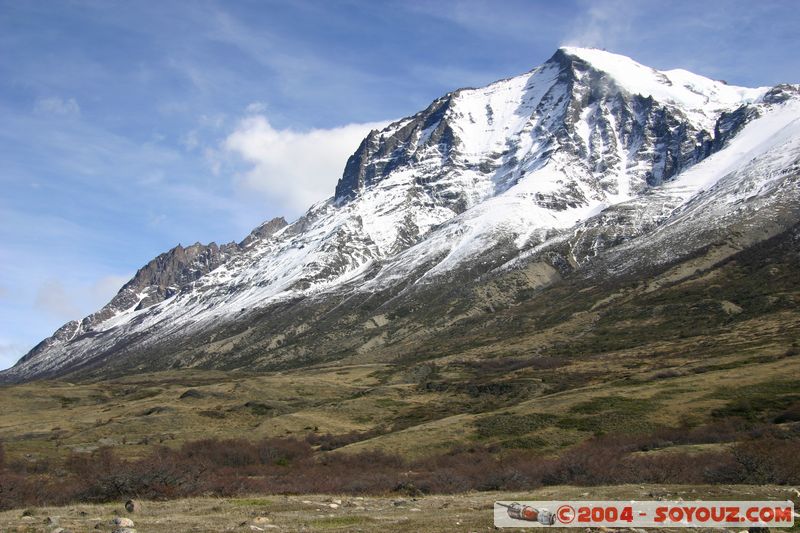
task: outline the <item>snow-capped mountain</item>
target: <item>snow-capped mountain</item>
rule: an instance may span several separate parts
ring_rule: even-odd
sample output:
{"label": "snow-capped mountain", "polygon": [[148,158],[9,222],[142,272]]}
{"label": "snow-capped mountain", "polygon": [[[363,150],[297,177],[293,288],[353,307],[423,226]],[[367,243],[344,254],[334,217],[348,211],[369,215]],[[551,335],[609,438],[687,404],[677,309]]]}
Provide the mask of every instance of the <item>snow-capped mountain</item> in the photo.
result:
{"label": "snow-capped mountain", "polygon": [[326,348],[301,335],[311,327],[317,337],[338,335],[341,324],[329,316],[377,316],[350,333],[359,339],[336,349],[345,355],[359,345],[387,344],[381,329],[405,295],[448,283],[466,284],[534,264],[545,264],[541,284],[578,269],[620,272],[644,263],[661,265],[721,240],[731,241],[731,231],[751,243],[799,220],[797,179],[800,162],[800,89],[795,85],[743,89],[681,70],[658,71],[619,55],[593,49],[561,48],[544,64],[527,73],[477,89],[459,89],[436,100],[423,111],[369,134],[349,159],[333,195],[289,225],[281,218],[265,223],[239,244],[178,247],[146,264],[106,307],[81,321],[66,324],[0,377],[6,380],[30,379],[108,364],[163,368],[171,366],[263,367],[295,357],[311,360]]}

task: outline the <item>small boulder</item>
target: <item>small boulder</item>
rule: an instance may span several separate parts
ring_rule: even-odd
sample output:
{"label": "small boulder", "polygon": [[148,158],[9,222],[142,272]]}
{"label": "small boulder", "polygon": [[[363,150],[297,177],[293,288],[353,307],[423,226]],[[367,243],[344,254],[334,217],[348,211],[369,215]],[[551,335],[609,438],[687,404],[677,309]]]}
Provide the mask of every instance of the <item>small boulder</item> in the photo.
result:
{"label": "small boulder", "polygon": [[58,517],[49,516],[44,519],[44,523],[48,525],[58,525]]}
{"label": "small boulder", "polygon": [[260,516],[253,519],[253,523],[259,525],[266,524],[271,522],[270,518],[269,518],[265,516]]}
{"label": "small boulder", "polygon": [[125,508],[128,513],[135,513],[140,511],[140,505],[137,501],[133,500],[128,500],[125,504]]}
{"label": "small boulder", "polygon": [[180,395],[179,399],[200,399],[205,397],[206,395],[202,392],[196,389],[187,389],[184,393]]}
{"label": "small boulder", "polygon": [[112,524],[121,528],[130,528],[134,527],[134,523],[131,519],[123,517],[117,517],[112,520]]}

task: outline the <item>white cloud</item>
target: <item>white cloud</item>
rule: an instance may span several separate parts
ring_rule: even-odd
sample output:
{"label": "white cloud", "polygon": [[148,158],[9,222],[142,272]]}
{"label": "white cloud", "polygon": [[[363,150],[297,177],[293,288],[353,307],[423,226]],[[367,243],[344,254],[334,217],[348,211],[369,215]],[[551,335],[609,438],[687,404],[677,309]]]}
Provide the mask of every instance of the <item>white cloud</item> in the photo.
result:
{"label": "white cloud", "polygon": [[165,213],[150,213],[147,218],[147,222],[149,226],[154,227],[160,226],[162,224],[167,221],[168,217]]}
{"label": "white cloud", "polygon": [[266,110],[266,105],[262,102],[254,102],[249,104],[246,108],[246,112],[249,114],[253,114],[264,113]]}
{"label": "white cloud", "polygon": [[89,284],[66,285],[58,280],[49,280],[43,283],[38,289],[34,303],[36,308],[64,321],[79,319],[99,309],[108,302],[131,277],[130,275],[109,275],[100,278]]}
{"label": "white cloud", "polygon": [[600,0],[590,2],[583,13],[578,17],[568,37],[561,45],[603,48],[612,50],[620,46],[622,42],[627,40],[633,29],[633,22],[638,11],[636,4],[622,0]]}
{"label": "white cloud", "polygon": [[61,282],[57,280],[49,280],[40,286],[36,296],[35,305],[39,309],[59,318],[63,320],[71,320],[80,318],[80,310],[74,303]]}
{"label": "white cloud", "polygon": [[50,97],[37,100],[34,109],[37,113],[67,116],[75,116],[80,114],[80,108],[77,102],[74,98],[64,99],[57,97]]}
{"label": "white cloud", "polygon": [[0,338],[0,370],[6,369],[12,366],[26,353],[30,350],[32,346],[22,344],[2,338]]}
{"label": "white cloud", "polygon": [[336,183],[341,175],[347,160],[370,130],[384,128],[389,122],[352,124],[330,129],[315,129],[305,132],[299,132],[289,129],[281,130],[275,129],[264,115],[255,115],[243,119],[223,143],[223,149],[243,159],[250,167],[241,178],[240,185],[249,190],[260,192],[271,200],[279,202],[293,213],[302,212],[316,202],[332,195]]}
{"label": "white cloud", "polygon": [[133,275],[127,274],[121,275],[108,275],[96,280],[93,284],[88,287],[86,305],[91,311],[95,311],[107,303],[113,298],[123,285],[131,279]]}
{"label": "white cloud", "polygon": [[200,144],[197,130],[192,130],[181,137],[179,141],[182,146],[189,152],[195,150]]}

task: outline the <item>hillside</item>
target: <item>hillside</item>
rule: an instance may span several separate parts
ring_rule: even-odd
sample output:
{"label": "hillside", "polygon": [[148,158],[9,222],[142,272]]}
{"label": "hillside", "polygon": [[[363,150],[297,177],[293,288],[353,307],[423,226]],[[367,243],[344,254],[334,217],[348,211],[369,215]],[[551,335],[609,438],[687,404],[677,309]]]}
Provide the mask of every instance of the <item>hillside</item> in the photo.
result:
{"label": "hillside", "polygon": [[[178,445],[198,438],[240,436],[251,438],[320,435],[336,435],[340,451],[384,450],[410,457],[426,456],[448,450],[456,443],[531,449],[543,454],[558,452],[599,434],[640,434],[664,427],[695,426],[743,418],[746,424],[772,424],[779,419],[783,431],[796,431],[800,383],[793,379],[800,361],[797,272],[800,267],[800,228],[795,228],[722,260],[716,248],[650,275],[648,283],[634,279],[596,284],[585,279],[565,278],[560,284],[511,300],[502,288],[517,285],[518,277],[505,278],[480,297],[485,309],[442,335],[430,331],[424,349],[412,345],[405,354],[378,363],[367,349],[348,358],[263,373],[182,369],[129,375],[111,380],[104,378],[34,382],[1,389],[0,437],[10,457],[35,461],[64,458],[73,451],[92,451],[106,444],[133,458],[159,444]],[[538,415],[547,417],[546,424],[524,422]]]}

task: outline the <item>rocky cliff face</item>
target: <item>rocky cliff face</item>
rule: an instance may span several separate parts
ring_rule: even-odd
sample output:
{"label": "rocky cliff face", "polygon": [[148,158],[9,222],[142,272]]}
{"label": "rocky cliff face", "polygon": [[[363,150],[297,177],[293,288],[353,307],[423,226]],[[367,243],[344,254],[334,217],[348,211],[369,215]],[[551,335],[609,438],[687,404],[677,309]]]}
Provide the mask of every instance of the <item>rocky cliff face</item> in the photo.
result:
{"label": "rocky cliff face", "polygon": [[[191,345],[193,356],[170,355],[162,364],[267,367],[275,361],[306,360],[310,353],[357,350],[356,344],[331,340],[352,334],[368,340],[381,326],[342,332],[339,316],[360,316],[364,309],[379,309],[381,317],[410,312],[403,302],[406,296],[453,286],[461,290],[507,271],[536,264],[537,277],[550,283],[571,272],[603,263],[606,274],[643,264],[664,264],[731,235],[753,234],[752,227],[773,228],[793,221],[800,110],[797,86],[751,89],[730,86],[681,70],[657,71],[620,56],[597,50],[564,48],[533,71],[477,89],[463,89],[449,93],[415,115],[368,135],[348,161],[332,198],[318,204],[291,225],[279,218],[261,226],[239,244],[178,247],[147,264],[104,309],[81,322],[67,324],[3,375],[10,380],[57,374],[109,361],[151,361],[149,354],[180,353],[176,347]],[[221,352],[214,343],[226,331],[254,330],[255,319],[266,334]],[[436,302],[446,313],[460,307],[453,294]],[[322,344],[304,337],[310,315]]]}
{"label": "rocky cliff face", "polygon": [[[414,181],[431,196],[460,212],[488,194],[492,195],[517,183],[527,169],[550,160],[558,151],[575,159],[590,175],[588,181],[602,191],[616,195],[660,184],[691,164],[698,162],[724,143],[724,137],[746,118],[740,107],[756,99],[761,92],[730,87],[683,72],[665,73],[654,71],[624,58],[600,52],[565,48],[558,51],[549,61],[529,74],[498,82],[485,88],[457,90],[433,102],[427,109],[380,132],[372,131],[349,159],[334,198],[344,202],[403,169],[425,170]],[[474,186],[457,187],[457,176],[470,173],[491,179],[493,187],[477,192]],[[607,62],[615,63],[618,77],[602,69]],[[624,184],[610,178],[622,173],[628,174]],[[599,56],[602,60],[599,67],[591,62]],[[703,80],[692,87],[686,81]]]}

